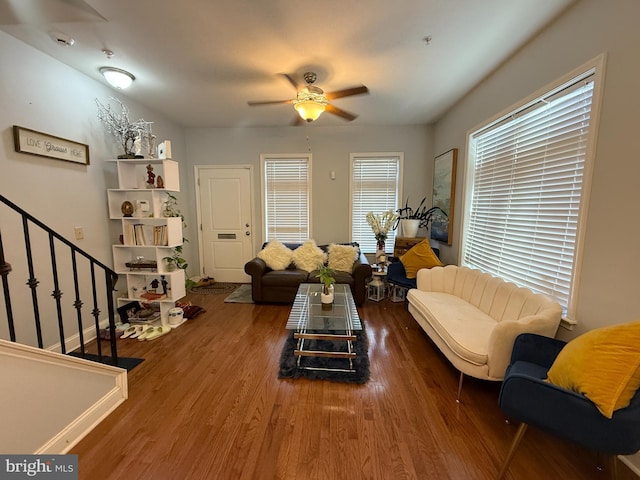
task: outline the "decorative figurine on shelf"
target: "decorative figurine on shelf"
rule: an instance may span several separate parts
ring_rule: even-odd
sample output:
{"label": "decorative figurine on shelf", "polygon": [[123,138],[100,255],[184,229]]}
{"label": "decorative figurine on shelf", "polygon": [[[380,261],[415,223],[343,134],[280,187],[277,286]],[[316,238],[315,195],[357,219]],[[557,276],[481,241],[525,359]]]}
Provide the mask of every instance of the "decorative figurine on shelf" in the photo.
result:
{"label": "decorative figurine on shelf", "polygon": [[155,175],[153,172],[153,166],[149,163],[146,168],[147,170],[147,176],[146,187],[149,188],[155,188]]}
{"label": "decorative figurine on shelf", "polygon": [[150,285],[153,290],[153,292],[157,292],[158,286],[159,288],[160,283],[157,279],[153,279],[150,284]]}
{"label": "decorative figurine on shelf", "polygon": [[161,189],[165,188],[164,187],[164,181],[161,175],[158,175],[156,181],[156,188]]}
{"label": "decorative figurine on shelf", "polygon": [[132,216],[134,212],[134,208],[133,204],[129,201],[124,201],[121,206],[121,213],[122,211],[124,217],[132,217]]}

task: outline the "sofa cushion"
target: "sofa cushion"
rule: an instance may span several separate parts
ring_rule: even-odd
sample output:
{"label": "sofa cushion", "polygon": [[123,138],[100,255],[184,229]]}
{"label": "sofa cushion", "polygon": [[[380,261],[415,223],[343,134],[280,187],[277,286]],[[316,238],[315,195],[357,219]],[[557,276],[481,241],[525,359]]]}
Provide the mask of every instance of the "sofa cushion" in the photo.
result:
{"label": "sofa cushion", "polygon": [[614,411],[628,406],[633,396],[640,386],[640,321],[628,323],[592,330],[572,340],[562,349],[548,372],[548,378],[551,383],[584,395],[592,401],[604,416],[611,418]]}
{"label": "sofa cushion", "polygon": [[294,269],[284,269],[286,270],[273,271],[269,271],[262,276],[262,283],[263,287],[290,287],[297,288],[300,283],[307,283],[309,274],[306,271]]}
{"label": "sofa cushion", "polygon": [[359,253],[357,247],[348,245],[331,244],[328,249],[329,256],[328,257],[328,267],[337,271],[352,272],[354,263],[358,259]]}
{"label": "sofa cushion", "polygon": [[289,266],[292,260],[293,252],[278,240],[271,240],[257,255],[257,257],[263,260],[270,269],[274,270],[284,270]]}
{"label": "sofa cushion", "polygon": [[304,242],[303,245],[295,249],[292,256],[293,262],[297,268],[309,272],[316,270],[327,261],[327,254],[317,246],[314,240],[311,239]]}
{"label": "sofa cushion", "polygon": [[433,251],[427,239],[426,239],[414,246],[406,253],[400,257],[400,260],[404,266],[407,278],[412,279],[416,278],[417,272],[422,268],[430,268],[443,265],[436,255]]}
{"label": "sofa cushion", "polygon": [[488,357],[489,341],[492,331],[498,322],[472,305],[456,296],[447,293],[422,291],[413,288],[409,293],[409,301],[424,317],[441,338],[458,357],[470,363],[477,365],[487,365]]}

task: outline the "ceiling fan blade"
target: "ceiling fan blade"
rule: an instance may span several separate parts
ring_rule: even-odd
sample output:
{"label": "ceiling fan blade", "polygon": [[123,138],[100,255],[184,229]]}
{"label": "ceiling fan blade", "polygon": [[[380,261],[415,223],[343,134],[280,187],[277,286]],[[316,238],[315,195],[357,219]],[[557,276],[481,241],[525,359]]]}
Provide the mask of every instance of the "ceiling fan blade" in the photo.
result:
{"label": "ceiling fan blade", "polygon": [[352,121],[358,117],[358,115],[354,114],[351,113],[336,107],[330,104],[328,104],[325,111],[341,117],[348,121]]}
{"label": "ceiling fan blade", "polygon": [[298,83],[295,81],[291,75],[284,73],[279,74],[281,75],[287,79],[294,88],[298,91],[300,87]]}
{"label": "ceiling fan blade", "polygon": [[325,93],[326,98],[329,100],[350,96],[363,94],[367,94],[370,92],[366,86],[362,85],[363,86],[348,88],[349,89],[340,90],[332,92]]}
{"label": "ceiling fan blade", "polygon": [[274,104],[290,104],[294,101],[292,100],[277,100],[273,101],[251,101],[247,102],[249,106],[269,105]]}

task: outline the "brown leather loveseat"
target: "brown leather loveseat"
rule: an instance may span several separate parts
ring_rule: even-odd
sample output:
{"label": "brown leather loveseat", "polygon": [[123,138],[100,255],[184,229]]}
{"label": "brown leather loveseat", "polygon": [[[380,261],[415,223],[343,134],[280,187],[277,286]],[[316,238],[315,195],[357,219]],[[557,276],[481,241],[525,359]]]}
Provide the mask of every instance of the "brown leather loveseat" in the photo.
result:
{"label": "brown leather loveseat", "polygon": [[[252,298],[255,303],[293,303],[298,288],[301,283],[320,283],[315,271],[309,272],[298,269],[292,262],[287,269],[275,271],[269,268],[263,260],[257,257],[245,264],[244,271],[252,277]],[[372,270],[364,254],[360,252],[351,272],[335,271],[336,283],[342,283],[349,284],[355,301],[358,306],[362,305],[366,299],[367,282],[371,275]],[[294,250],[302,244],[298,243],[283,243],[289,249]],[[339,245],[351,245],[359,248],[359,244],[355,243],[344,243]],[[318,245],[322,250],[328,251],[328,245]]]}

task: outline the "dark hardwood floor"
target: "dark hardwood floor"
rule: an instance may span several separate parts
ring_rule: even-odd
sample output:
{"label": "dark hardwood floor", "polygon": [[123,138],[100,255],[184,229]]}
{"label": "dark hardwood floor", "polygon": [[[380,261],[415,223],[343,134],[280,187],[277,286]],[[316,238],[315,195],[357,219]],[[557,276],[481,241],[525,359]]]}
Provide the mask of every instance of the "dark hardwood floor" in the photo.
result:
{"label": "dark hardwood floor", "polygon": [[[460,405],[455,402],[458,374],[409,315],[403,303],[368,302],[359,311],[367,326],[372,379],[364,386],[302,379],[278,380],[277,375],[280,352],[287,335],[285,325],[290,306],[225,304],[223,295],[189,295],[189,300],[208,311],[169,334],[152,341],[118,340],[120,356],[144,357],[145,361],[129,373],[129,399],[70,451],[79,455],[79,478],[86,480],[129,479],[449,479],[491,479],[496,475],[518,425],[507,424],[496,403],[500,384],[466,378]],[[600,460],[595,454],[529,427],[506,477],[521,480],[546,478],[570,480],[605,479],[609,474],[595,469]],[[623,478],[637,478],[623,471]]]}

